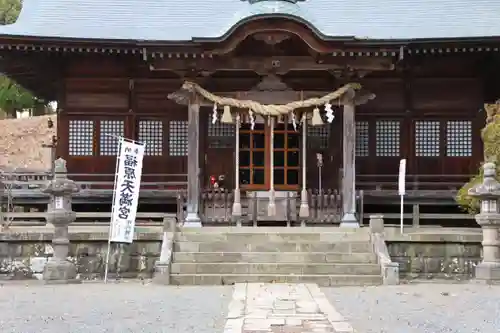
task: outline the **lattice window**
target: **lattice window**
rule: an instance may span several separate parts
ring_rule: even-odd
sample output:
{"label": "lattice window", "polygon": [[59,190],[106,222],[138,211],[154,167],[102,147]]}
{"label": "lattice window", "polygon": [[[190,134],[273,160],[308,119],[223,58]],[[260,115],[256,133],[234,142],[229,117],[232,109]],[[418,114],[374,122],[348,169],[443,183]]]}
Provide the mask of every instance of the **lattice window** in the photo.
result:
{"label": "lattice window", "polygon": [[328,148],[329,137],[330,133],[330,124],[322,124],[324,125],[315,126],[307,125],[307,133],[308,139],[307,141],[309,148],[317,148],[324,149]]}
{"label": "lattice window", "polygon": [[415,156],[422,157],[438,157],[440,154],[440,121],[415,121]]}
{"label": "lattice window", "polygon": [[180,121],[174,120],[169,122],[169,156],[187,156],[188,152],[188,121]]}
{"label": "lattice window", "polygon": [[446,155],[453,157],[467,157],[472,156],[472,122],[467,120],[456,120],[447,122],[446,139],[447,146],[446,149]]}
{"label": "lattice window", "polygon": [[209,148],[229,148],[234,147],[235,143],[235,125],[233,124],[223,123],[219,120],[213,125],[211,117],[209,117],[208,126]]}
{"label": "lattice window", "polygon": [[356,137],[355,148],[356,156],[360,157],[364,157],[369,156],[369,123],[366,121],[356,121],[355,124],[356,133]]}
{"label": "lattice window", "polygon": [[92,120],[69,120],[69,140],[68,149],[69,155],[74,156],[93,156],[93,144],[94,124]]}
{"label": "lattice window", "polygon": [[387,157],[396,157],[400,156],[400,121],[390,120],[381,120],[376,122],[376,156]]}
{"label": "lattice window", "polygon": [[105,156],[116,156],[118,153],[118,148],[119,138],[124,136],[124,120],[100,120],[100,133],[99,137],[100,139],[99,143],[100,155]]}
{"label": "lattice window", "polygon": [[138,124],[138,141],[146,144],[145,149],[145,156],[163,156],[163,122],[159,120],[140,120]]}

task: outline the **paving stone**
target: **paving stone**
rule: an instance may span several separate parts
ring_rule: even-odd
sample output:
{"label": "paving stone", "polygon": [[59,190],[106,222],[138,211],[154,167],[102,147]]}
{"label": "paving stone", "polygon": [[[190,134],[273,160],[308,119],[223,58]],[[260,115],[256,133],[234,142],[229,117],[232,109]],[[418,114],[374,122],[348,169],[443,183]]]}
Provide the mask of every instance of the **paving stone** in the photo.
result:
{"label": "paving stone", "polygon": [[[344,321],[339,320],[344,318],[336,312],[317,285],[311,284],[276,284],[252,283],[248,284],[235,284],[235,296],[245,300],[243,307],[241,301],[233,301],[229,304],[236,309],[229,308],[228,322],[223,333],[279,333],[341,333],[353,332],[351,325]],[[235,317],[240,313],[240,321],[236,322]],[[334,318],[335,322],[330,321],[329,318]],[[246,294],[242,295],[244,289]]]}

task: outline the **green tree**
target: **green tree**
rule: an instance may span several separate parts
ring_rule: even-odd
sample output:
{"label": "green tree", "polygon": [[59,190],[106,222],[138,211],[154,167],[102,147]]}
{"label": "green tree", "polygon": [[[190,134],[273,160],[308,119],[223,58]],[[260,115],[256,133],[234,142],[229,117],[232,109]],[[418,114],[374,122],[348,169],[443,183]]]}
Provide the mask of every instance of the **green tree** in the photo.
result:
{"label": "green tree", "polygon": [[[31,108],[37,108],[46,104],[45,102],[35,97],[31,93],[9,78],[4,75],[0,75],[0,108],[3,112],[5,116],[15,117],[16,110]],[[13,24],[16,20],[22,7],[22,0],[0,0],[0,25]]]}
{"label": "green tree", "polygon": [[[497,166],[497,179],[500,179],[500,99],[494,104],[485,104],[484,109],[487,115],[485,127],[481,130],[481,138],[483,142],[483,153],[484,161],[489,162],[494,162]],[[483,181],[483,170],[481,166],[478,175],[475,176],[459,190],[456,200],[464,210],[472,214],[477,214],[479,211],[479,202],[477,198],[473,198],[468,195],[468,190],[473,187],[479,184]]]}
{"label": "green tree", "polygon": [[10,24],[15,22],[20,12],[22,5],[22,1],[20,0],[0,0],[0,23],[1,25]]}

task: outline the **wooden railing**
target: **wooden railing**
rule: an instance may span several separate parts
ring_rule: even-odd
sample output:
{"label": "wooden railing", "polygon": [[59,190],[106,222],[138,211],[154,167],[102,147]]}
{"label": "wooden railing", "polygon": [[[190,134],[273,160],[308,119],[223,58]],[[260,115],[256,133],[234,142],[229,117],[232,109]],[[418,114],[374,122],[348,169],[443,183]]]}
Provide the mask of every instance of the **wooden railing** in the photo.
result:
{"label": "wooden railing", "polygon": [[[448,190],[455,191],[459,189],[471,179],[472,175],[446,174],[435,174],[431,175],[415,174],[407,174],[405,178],[406,188],[409,191],[426,190]],[[356,177],[356,186],[358,189],[371,190],[397,190],[398,186],[398,174],[386,175],[378,174],[374,175],[366,174],[358,174]]]}
{"label": "wooden railing", "polygon": [[[1,182],[4,189],[9,188],[13,190],[28,190],[42,188],[53,176],[47,172],[23,172],[21,173],[1,173],[2,178]],[[142,174],[141,190],[154,190],[175,191],[187,188],[187,174]],[[67,174],[68,178],[73,180],[81,187],[82,191],[109,191],[113,189],[115,174]]]}
{"label": "wooden railing", "polygon": [[[461,225],[465,220],[468,227],[475,226],[480,227],[474,221],[476,216],[466,213],[420,213],[420,204],[412,204],[412,213],[403,213],[403,219],[404,225],[411,226],[415,228],[425,225],[425,227],[432,226],[441,226],[445,225],[454,226],[455,223]],[[401,215],[400,213],[372,213],[366,215],[382,215],[386,226],[400,225]],[[368,219],[368,216],[364,217]],[[459,221],[462,221],[460,224]]]}
{"label": "wooden railing", "polygon": [[[277,211],[285,209],[276,215],[283,216],[283,222],[290,224],[336,224],[340,223],[342,207],[342,203],[340,193],[335,190],[308,190],[309,217],[303,218],[299,217],[300,205],[300,193],[289,193],[288,197],[277,197],[276,200]],[[204,224],[237,224],[232,215],[232,208],[234,197],[232,191],[217,189],[203,191],[200,198],[200,216]],[[242,214],[240,221],[243,225],[257,225],[258,221],[274,220],[276,217],[270,217],[265,213],[268,201],[268,198],[260,198],[254,193],[248,196],[241,194]],[[186,203],[186,196],[182,194],[177,196],[179,220],[184,220]],[[358,207],[360,207],[360,217],[362,214],[362,192],[358,196]]]}
{"label": "wooden railing", "polygon": [[[4,220],[9,220],[9,226],[42,226],[46,225],[46,219],[48,212],[11,212],[2,214]],[[159,226],[166,225],[173,219],[177,220],[177,215],[174,213],[150,212],[137,212],[136,225],[143,226]],[[109,225],[111,217],[111,212],[76,212],[76,221],[71,224],[79,226],[84,225]]]}

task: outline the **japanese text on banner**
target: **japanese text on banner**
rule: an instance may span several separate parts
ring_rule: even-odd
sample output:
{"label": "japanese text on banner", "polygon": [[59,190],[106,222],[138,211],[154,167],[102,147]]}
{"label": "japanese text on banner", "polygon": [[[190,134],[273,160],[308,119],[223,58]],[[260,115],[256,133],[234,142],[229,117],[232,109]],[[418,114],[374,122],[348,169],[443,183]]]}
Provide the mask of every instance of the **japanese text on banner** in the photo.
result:
{"label": "japanese text on banner", "polygon": [[111,223],[111,235],[110,242],[132,243],[133,239],[140,187],[143,159],[145,146],[143,145],[128,141],[122,141],[120,149],[114,194],[113,211]]}

